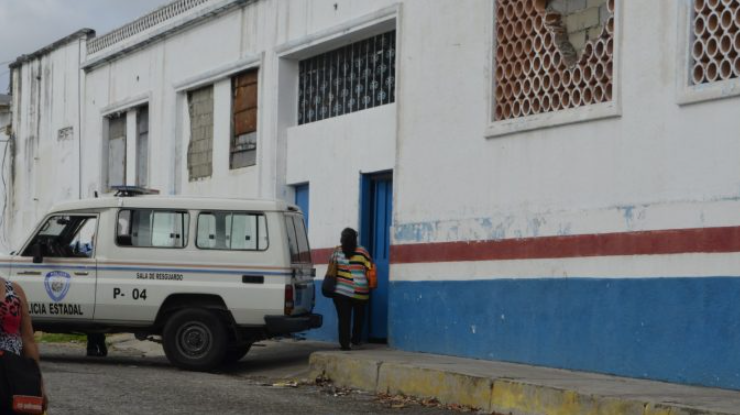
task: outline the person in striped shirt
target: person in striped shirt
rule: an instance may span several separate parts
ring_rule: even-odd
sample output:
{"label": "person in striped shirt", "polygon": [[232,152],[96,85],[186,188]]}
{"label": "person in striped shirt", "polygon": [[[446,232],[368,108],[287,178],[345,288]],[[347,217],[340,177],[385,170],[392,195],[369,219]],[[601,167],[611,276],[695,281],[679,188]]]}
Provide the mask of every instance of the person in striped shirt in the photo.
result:
{"label": "person in striped shirt", "polygon": [[371,257],[367,250],[357,244],[357,233],[354,229],[346,228],[341,233],[341,245],[331,255],[330,261],[337,264],[337,282],[333,299],[337,311],[338,319],[339,342],[342,350],[351,350],[350,342],[354,345],[359,345],[361,340],[364,319],[370,290],[367,277],[367,273],[373,266]]}

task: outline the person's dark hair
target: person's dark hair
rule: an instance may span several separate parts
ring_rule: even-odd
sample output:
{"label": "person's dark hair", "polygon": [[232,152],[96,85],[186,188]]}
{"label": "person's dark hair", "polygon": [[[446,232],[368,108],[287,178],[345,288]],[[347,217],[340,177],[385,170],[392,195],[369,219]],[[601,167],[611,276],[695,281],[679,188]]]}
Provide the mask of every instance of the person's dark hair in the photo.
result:
{"label": "person's dark hair", "polygon": [[341,239],[340,239],[342,251],[348,259],[355,253],[357,246],[357,233],[354,229],[350,228],[345,228],[341,234]]}

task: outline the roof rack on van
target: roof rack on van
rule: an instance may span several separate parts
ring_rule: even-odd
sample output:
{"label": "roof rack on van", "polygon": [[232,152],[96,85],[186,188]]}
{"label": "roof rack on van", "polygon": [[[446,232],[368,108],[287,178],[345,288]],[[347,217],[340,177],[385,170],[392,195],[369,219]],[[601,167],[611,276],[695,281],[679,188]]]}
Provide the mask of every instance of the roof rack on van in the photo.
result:
{"label": "roof rack on van", "polygon": [[116,190],[115,197],[132,197],[146,195],[156,195],[160,193],[159,190],[151,189],[146,188],[137,186],[111,186],[111,189]]}

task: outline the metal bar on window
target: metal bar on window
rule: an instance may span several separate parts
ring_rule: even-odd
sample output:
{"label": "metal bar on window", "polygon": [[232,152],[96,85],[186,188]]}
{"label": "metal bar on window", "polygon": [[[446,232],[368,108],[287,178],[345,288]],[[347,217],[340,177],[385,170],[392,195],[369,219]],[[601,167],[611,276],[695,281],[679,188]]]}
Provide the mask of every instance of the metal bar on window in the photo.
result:
{"label": "metal bar on window", "polygon": [[300,61],[299,66],[298,121],[299,125],[334,117],[386,104],[395,102],[395,31],[391,31]]}

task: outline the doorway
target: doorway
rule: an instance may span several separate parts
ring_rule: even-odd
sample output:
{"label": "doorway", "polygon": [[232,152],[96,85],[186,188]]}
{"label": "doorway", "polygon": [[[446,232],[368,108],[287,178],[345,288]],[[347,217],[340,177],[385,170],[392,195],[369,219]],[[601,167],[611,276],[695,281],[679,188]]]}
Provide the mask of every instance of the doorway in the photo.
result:
{"label": "doorway", "polygon": [[372,342],[386,342],[388,335],[388,304],[390,233],[392,222],[393,181],[391,172],[376,174],[367,174],[362,176],[360,243],[367,248],[375,263],[377,268],[378,285],[371,295],[368,313],[368,339]]}

